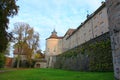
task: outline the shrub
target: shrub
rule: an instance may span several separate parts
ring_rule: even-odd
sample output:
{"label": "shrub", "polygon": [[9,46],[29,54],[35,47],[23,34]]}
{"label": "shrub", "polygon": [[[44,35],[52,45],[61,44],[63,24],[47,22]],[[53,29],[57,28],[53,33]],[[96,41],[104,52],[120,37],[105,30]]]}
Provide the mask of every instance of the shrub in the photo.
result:
{"label": "shrub", "polygon": [[0,68],[3,68],[5,63],[5,57],[1,52],[0,54]]}

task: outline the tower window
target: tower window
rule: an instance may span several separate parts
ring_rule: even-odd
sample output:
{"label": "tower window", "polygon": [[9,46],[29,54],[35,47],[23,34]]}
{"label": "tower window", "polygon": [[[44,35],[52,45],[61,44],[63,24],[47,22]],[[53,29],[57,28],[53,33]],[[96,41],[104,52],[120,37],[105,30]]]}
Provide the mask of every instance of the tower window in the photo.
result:
{"label": "tower window", "polygon": [[48,47],[48,51],[49,53],[49,49]]}
{"label": "tower window", "polygon": [[53,51],[56,52],[56,48],[55,46]]}

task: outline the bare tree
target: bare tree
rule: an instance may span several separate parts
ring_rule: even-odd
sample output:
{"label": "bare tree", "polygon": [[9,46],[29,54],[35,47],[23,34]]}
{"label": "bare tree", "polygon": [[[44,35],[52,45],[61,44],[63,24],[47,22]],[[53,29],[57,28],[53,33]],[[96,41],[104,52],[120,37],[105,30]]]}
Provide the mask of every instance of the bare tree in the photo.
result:
{"label": "bare tree", "polygon": [[31,57],[32,59],[32,54],[38,49],[39,45],[39,34],[36,32],[35,32],[33,28],[31,28],[29,24],[21,22],[16,23],[14,25],[15,27],[13,31],[15,39],[16,45],[15,43],[16,47],[14,48],[18,49],[18,55],[17,68],[19,68],[21,57],[20,55],[23,54],[25,54],[28,61],[29,61],[30,65],[32,64],[32,60]]}

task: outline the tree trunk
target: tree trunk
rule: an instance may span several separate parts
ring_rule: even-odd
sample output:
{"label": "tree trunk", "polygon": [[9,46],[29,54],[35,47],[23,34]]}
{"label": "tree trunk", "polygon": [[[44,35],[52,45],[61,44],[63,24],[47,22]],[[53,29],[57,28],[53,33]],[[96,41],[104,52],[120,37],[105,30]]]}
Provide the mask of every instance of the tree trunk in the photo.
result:
{"label": "tree trunk", "polygon": [[18,55],[17,66],[18,69],[20,65],[20,55]]}
{"label": "tree trunk", "polygon": [[21,55],[20,57],[22,49],[22,47],[21,46],[19,47],[18,48],[18,57],[17,64],[17,68],[21,67],[20,66]]}
{"label": "tree trunk", "polygon": [[120,0],[106,0],[106,4],[108,9],[108,13],[109,25],[111,40],[112,51],[113,59],[114,73],[114,75],[116,80],[120,80]]}

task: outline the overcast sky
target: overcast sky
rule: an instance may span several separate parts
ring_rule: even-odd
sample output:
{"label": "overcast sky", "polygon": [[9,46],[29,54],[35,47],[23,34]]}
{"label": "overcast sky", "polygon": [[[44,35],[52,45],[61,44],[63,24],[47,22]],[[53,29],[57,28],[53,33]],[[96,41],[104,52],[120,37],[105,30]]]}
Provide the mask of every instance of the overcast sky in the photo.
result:
{"label": "overcast sky", "polygon": [[9,29],[10,31],[14,29],[14,28],[13,24],[17,22],[24,22],[28,23],[31,27],[34,27],[35,31],[39,32],[40,36],[40,47],[42,50],[43,52],[45,49],[45,39],[49,37],[54,28],[55,28],[58,34],[58,36],[63,36],[69,28],[77,28],[86,18],[87,13],[91,14],[92,13],[100,6],[102,1],[105,1],[103,0],[18,0],[17,3],[20,7],[18,15],[10,19]]}

